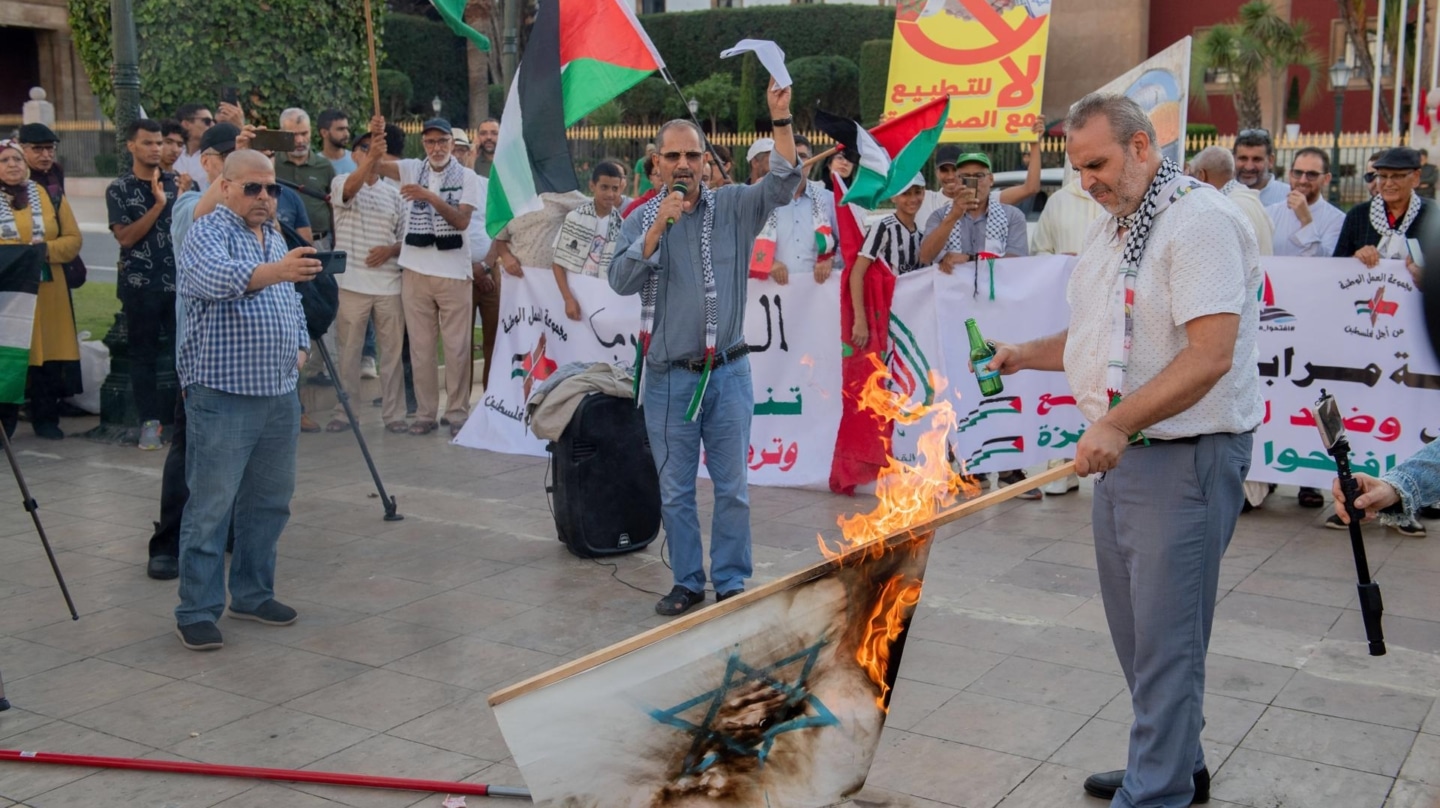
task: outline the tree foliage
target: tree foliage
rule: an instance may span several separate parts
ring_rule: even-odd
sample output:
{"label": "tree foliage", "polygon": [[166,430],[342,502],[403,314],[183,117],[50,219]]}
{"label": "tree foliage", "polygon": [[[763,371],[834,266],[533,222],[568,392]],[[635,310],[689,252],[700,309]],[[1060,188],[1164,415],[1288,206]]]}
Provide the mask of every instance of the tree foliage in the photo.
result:
{"label": "tree foliage", "polygon": [[814,110],[818,107],[830,112],[852,118],[858,117],[859,69],[855,62],[842,56],[811,56],[793,60],[788,65],[794,84],[792,91],[792,107],[798,128],[809,128],[813,120]]}
{"label": "tree foliage", "polygon": [[859,79],[859,101],[860,121],[868,126],[877,124],[884,110],[892,45],[891,39],[865,41],[860,48]]}
{"label": "tree foliage", "polygon": [[1228,76],[1228,93],[1232,96],[1240,128],[1263,127],[1265,114],[1260,99],[1260,82],[1269,82],[1271,100],[1270,119],[1273,126],[1284,121],[1285,83],[1292,67],[1305,70],[1299,102],[1302,109],[1318,96],[1322,71],[1320,54],[1309,42],[1311,31],[1306,20],[1291,21],[1277,14],[1268,0],[1252,0],[1240,7],[1238,21],[1212,26],[1196,44],[1191,78],[1194,94],[1202,99],[1206,97],[1204,76],[1207,71],[1217,71]]}
{"label": "tree foliage", "polygon": [[665,113],[666,103],[675,93],[664,80],[656,76],[651,76],[642,80],[625,93],[620,96],[620,100],[631,121],[646,125],[658,124]]}
{"label": "tree foliage", "polygon": [[413,84],[407,74],[395,70],[383,69],[378,71],[377,78],[383,113],[390,120],[399,120],[405,113],[413,96]]}
{"label": "tree foliage", "polygon": [[757,121],[762,114],[766,114],[765,89],[767,76],[754,53],[746,53],[739,58],[743,59],[737,91],[737,132],[755,132]]}
{"label": "tree foliage", "polygon": [[[734,115],[736,96],[736,88],[732,77],[723,73],[715,73],[682,89],[686,99],[694,99],[698,105],[697,117],[710,120],[710,132],[716,132],[721,121],[730,122]],[[667,117],[675,118],[688,117],[690,112],[683,107],[679,95],[672,95],[666,102]]]}
{"label": "tree foliage", "polygon": [[[168,115],[185,102],[217,104],[222,87],[236,86],[251,121],[277,126],[280,111],[295,105],[314,111],[330,107],[368,111],[370,94],[364,13],[361,3],[316,3],[311,0],[267,0],[266,4],[222,0],[132,0],[138,40],[142,104],[152,117]],[[68,0],[70,26],[84,70],[106,116],[113,116],[115,100],[111,74],[112,62],[110,0]],[[374,19],[378,41],[385,21],[382,13]]]}
{"label": "tree foliage", "polygon": [[[442,115],[455,125],[472,126],[476,123],[469,120],[470,94],[465,40],[452,32],[444,23],[416,15],[390,13],[387,17],[387,33],[382,66],[405,73],[413,83],[413,92],[407,113],[427,119],[433,115],[431,103],[437,95],[442,101]],[[491,106],[491,114],[498,113],[499,107]]]}

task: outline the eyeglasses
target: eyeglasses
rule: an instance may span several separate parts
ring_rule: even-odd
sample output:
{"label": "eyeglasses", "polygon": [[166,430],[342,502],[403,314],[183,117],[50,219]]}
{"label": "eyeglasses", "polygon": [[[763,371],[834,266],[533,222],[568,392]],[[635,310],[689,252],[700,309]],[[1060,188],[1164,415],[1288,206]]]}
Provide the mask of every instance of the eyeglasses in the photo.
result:
{"label": "eyeglasses", "polygon": [[671,163],[678,163],[683,158],[688,162],[699,162],[702,158],[704,153],[697,151],[689,151],[685,152],[665,152],[661,154],[662,158]]}
{"label": "eyeglasses", "polygon": [[1317,181],[1323,176],[1325,172],[1315,171],[1304,171],[1292,168],[1290,172],[1291,179],[1302,179],[1313,182]]}
{"label": "eyeglasses", "polygon": [[1376,173],[1375,178],[1380,184],[1395,183],[1399,183],[1409,178],[1414,172],[1410,171],[1407,171],[1395,174],[1386,174]]}
{"label": "eyeglasses", "polygon": [[252,182],[243,184],[242,189],[245,196],[253,198],[258,197],[263,190],[269,198],[276,199],[280,196],[281,190],[281,186],[273,183],[269,184]]}
{"label": "eyeglasses", "polygon": [[201,117],[197,116],[190,119],[190,122],[197,122],[202,124],[207,127],[214,125],[215,121],[213,117]]}
{"label": "eyeglasses", "polygon": [[957,174],[957,176],[963,180],[982,180],[990,176],[989,172],[981,172],[977,173],[967,173]]}

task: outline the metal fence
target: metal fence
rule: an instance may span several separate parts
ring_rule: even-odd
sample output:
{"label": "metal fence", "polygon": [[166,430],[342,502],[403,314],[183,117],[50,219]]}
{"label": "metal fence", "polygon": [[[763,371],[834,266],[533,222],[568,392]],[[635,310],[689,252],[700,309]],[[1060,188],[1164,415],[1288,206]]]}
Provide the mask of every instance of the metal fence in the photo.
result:
{"label": "metal fence", "polygon": [[[57,148],[57,160],[63,167],[67,176],[86,177],[114,177],[118,170],[118,161],[115,131],[110,121],[82,121],[58,121],[51,127],[60,138]],[[20,124],[18,116],[2,116],[0,120],[0,131],[7,137],[12,137]]]}

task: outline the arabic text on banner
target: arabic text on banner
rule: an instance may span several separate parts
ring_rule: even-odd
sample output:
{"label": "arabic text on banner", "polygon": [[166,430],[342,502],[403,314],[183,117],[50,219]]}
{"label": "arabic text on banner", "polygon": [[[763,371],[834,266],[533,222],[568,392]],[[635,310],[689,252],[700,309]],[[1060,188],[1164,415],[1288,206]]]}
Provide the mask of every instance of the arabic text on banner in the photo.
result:
{"label": "arabic text on banner", "polygon": [[903,0],[897,6],[883,120],[889,120],[942,96],[950,96],[950,117],[941,142],[1017,142],[1034,140],[1033,125],[1042,118],[1041,103],[1051,0]]}
{"label": "arabic text on banner", "polygon": [[[1425,342],[1420,297],[1400,261],[1365,270],[1353,259],[1263,258],[1258,371],[1267,417],[1257,432],[1250,480],[1327,487],[1335,472],[1307,415],[1322,387],[1337,396],[1345,417],[1357,470],[1380,474],[1440,435],[1440,366]],[[897,283],[890,327],[894,389],[916,401],[948,400],[956,409],[957,428],[947,441],[954,460],[976,473],[1010,470],[1072,455],[1085,427],[1062,373],[1026,373],[1006,377],[1002,396],[982,398],[969,366],[963,319],[975,316],[988,340],[1020,342],[1062,330],[1069,321],[1065,290],[1073,257],[1046,256],[996,261],[994,300],[990,300],[989,268],[960,267],[952,276],[929,269],[903,276]],[[838,277],[817,286],[803,273],[789,285],[750,282],[746,326],[754,384],[755,416],[749,462],[752,484],[826,488],[841,406]],[[545,443],[526,430],[522,411],[530,390],[566,361],[601,361],[626,367],[633,361],[639,318],[638,297],[618,297],[599,279],[573,275],[570,284],[584,311],[581,321],[570,321],[549,270],[526,269],[524,278],[505,277],[490,390],[483,392],[456,443],[500,452],[543,456]],[[919,429],[896,427],[892,452],[904,461],[913,460]],[[949,382],[938,390],[929,385],[931,369]]]}

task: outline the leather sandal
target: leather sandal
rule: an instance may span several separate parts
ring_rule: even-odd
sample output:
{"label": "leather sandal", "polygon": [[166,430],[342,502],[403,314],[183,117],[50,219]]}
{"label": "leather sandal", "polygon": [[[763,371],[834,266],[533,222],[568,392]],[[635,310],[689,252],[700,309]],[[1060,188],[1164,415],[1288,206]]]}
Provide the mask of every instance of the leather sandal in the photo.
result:
{"label": "leather sandal", "polygon": [[338,433],[350,430],[350,424],[346,421],[339,419],[333,419],[325,426],[325,431],[331,433]]}
{"label": "leather sandal", "polygon": [[386,431],[392,433],[404,433],[409,431],[409,424],[402,420],[397,420],[386,424],[385,427]]}
{"label": "leather sandal", "polygon": [[409,426],[409,434],[418,436],[426,435],[434,431],[438,428],[438,424],[433,421],[417,421]]}

